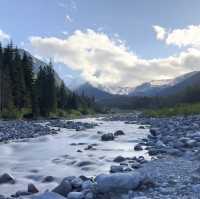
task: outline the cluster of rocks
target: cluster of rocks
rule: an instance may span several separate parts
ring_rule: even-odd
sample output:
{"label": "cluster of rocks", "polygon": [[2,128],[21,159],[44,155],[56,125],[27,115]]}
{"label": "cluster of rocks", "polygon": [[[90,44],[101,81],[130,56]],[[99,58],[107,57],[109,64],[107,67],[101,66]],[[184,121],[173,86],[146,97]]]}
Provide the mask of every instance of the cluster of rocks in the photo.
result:
{"label": "cluster of rocks", "polygon": [[113,161],[116,163],[120,164],[118,165],[112,165],[110,169],[110,172],[113,173],[125,173],[133,171],[140,168],[148,162],[143,156],[136,157],[130,158],[131,157],[126,158],[122,156],[117,156]]}
{"label": "cluster of rocks", "polygon": [[6,141],[20,139],[29,138],[33,138],[50,134],[55,134],[58,132],[54,130],[49,128],[49,127],[41,125],[33,121],[1,121],[0,119],[0,142],[4,142]]}
{"label": "cluster of rocks", "polygon": [[50,198],[59,199],[97,199],[95,198],[102,199],[109,199],[112,197],[123,198],[121,197],[125,194],[128,198],[131,193],[130,190],[136,190],[152,187],[153,185],[152,181],[144,173],[136,172],[131,172],[133,173],[101,174],[94,178],[88,178],[84,176],[77,177],[71,176],[64,178],[60,184],[52,190],[38,195],[36,195],[32,198],[37,199],[52,199]]}
{"label": "cluster of rocks", "polygon": [[96,123],[79,122],[73,121],[57,120],[50,120],[48,123],[49,126],[54,127],[62,128],[71,129],[75,129],[77,131],[82,131],[88,129],[94,128],[95,127],[99,125]]}
{"label": "cluster of rocks", "polygon": [[[116,137],[125,135],[125,133],[121,130],[119,130],[114,133],[107,133],[102,135],[101,138],[102,141],[113,141]],[[100,132],[97,133],[100,134]]]}
{"label": "cluster of rocks", "polygon": [[138,147],[145,146],[151,156],[165,157],[168,156],[179,157],[186,156],[196,158],[194,157],[200,158],[200,152],[199,154],[200,144],[200,116],[189,116],[187,117],[162,118],[161,119],[155,118],[146,118],[140,119],[140,122],[151,125],[150,131],[150,135],[148,135],[148,139],[143,139],[142,142],[137,145]]}

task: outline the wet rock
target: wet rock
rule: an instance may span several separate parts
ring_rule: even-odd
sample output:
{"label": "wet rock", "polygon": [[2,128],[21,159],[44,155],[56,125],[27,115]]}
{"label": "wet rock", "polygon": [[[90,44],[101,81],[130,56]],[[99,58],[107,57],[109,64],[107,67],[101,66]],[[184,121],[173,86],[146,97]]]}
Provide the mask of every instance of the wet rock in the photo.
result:
{"label": "wet rock", "polygon": [[83,126],[77,126],[76,129],[76,131],[83,131],[87,129]]}
{"label": "wet rock", "polygon": [[141,145],[139,144],[138,144],[134,146],[134,150],[137,151],[142,151],[143,149]]}
{"label": "wet rock", "polygon": [[94,148],[94,145],[89,145],[85,148],[83,149],[86,150],[96,150],[96,148]]}
{"label": "wet rock", "polygon": [[149,130],[152,136],[157,136],[158,134],[158,129],[156,128],[152,128]]}
{"label": "wet rock", "polygon": [[82,188],[83,190],[87,190],[90,189],[90,190],[94,188],[94,183],[90,180],[88,180],[82,183]]}
{"label": "wet rock", "polygon": [[116,173],[125,171],[124,170],[124,166],[120,165],[113,165],[112,167],[111,165],[110,172],[112,173]]}
{"label": "wet rock", "polygon": [[52,176],[46,176],[43,180],[42,182],[45,183],[49,183],[54,181],[56,179]]}
{"label": "wet rock", "polygon": [[114,139],[114,135],[112,133],[109,133],[102,135],[101,138],[102,141],[113,141]]}
{"label": "wet rock", "polygon": [[80,192],[71,192],[69,193],[67,198],[70,199],[84,199],[84,194]]}
{"label": "wet rock", "polygon": [[89,161],[82,161],[76,164],[78,167],[81,167],[90,165],[95,164],[93,162]]}
{"label": "wet rock", "polygon": [[126,134],[121,130],[119,130],[115,132],[114,135],[115,136],[121,136]]}
{"label": "wet rock", "polygon": [[195,193],[199,195],[200,193],[200,184],[195,184],[197,185],[193,185],[192,188],[193,193]]}
{"label": "wet rock", "polygon": [[141,164],[137,162],[135,162],[131,164],[131,166],[133,169],[137,169],[141,167]]}
{"label": "wet rock", "polygon": [[28,184],[28,193],[30,193],[34,194],[39,192],[39,191],[35,186],[34,184]]}
{"label": "wet rock", "polygon": [[71,183],[72,187],[75,188],[80,188],[82,186],[83,180],[80,178],[76,178],[72,180]]}
{"label": "wet rock", "polygon": [[144,126],[140,126],[137,128],[141,129],[145,129],[145,127]]}
{"label": "wet rock", "polygon": [[85,199],[95,199],[94,196],[95,195],[91,192],[89,192],[85,194]]}
{"label": "wet rock", "polygon": [[59,194],[52,192],[46,192],[40,195],[34,196],[33,195],[32,199],[66,199],[66,198]]}
{"label": "wet rock", "polygon": [[63,180],[57,187],[52,190],[52,192],[59,194],[65,197],[67,197],[68,193],[72,191],[72,186],[68,180]]}
{"label": "wet rock", "polygon": [[118,163],[123,162],[127,159],[122,156],[117,156],[113,161]]}
{"label": "wet rock", "polygon": [[138,172],[133,172],[135,173],[118,173],[105,175],[105,174],[100,175],[96,177],[97,189],[100,193],[117,192],[122,192],[126,191],[133,190],[137,189],[143,182],[146,178],[145,176]]}
{"label": "wet rock", "polygon": [[27,196],[31,194],[32,193],[30,193],[26,191],[18,191],[13,195],[12,196],[12,197],[17,198],[21,196]]}
{"label": "wet rock", "polygon": [[9,183],[10,184],[14,184],[15,182],[14,178],[9,175],[9,174],[6,173],[0,176],[0,184]]}

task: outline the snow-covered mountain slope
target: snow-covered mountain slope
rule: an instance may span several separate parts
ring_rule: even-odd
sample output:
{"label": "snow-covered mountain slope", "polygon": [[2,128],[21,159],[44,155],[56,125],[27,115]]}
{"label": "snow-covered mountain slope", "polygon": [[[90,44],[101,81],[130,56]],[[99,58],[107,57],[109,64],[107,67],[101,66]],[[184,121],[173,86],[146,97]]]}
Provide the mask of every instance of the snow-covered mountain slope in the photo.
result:
{"label": "snow-covered mountain slope", "polygon": [[[143,84],[138,86],[132,90],[129,94],[131,96],[159,96],[173,94],[175,93],[175,90],[177,91],[176,92],[182,91],[181,90],[182,87],[183,89],[190,85],[195,84],[196,80],[196,74],[197,76],[200,72],[197,71],[191,72],[178,77],[174,79],[161,80],[157,80],[149,82]],[[178,86],[179,88],[180,89],[174,89]],[[192,80],[195,79],[195,81]],[[173,89],[173,93],[172,91]]]}

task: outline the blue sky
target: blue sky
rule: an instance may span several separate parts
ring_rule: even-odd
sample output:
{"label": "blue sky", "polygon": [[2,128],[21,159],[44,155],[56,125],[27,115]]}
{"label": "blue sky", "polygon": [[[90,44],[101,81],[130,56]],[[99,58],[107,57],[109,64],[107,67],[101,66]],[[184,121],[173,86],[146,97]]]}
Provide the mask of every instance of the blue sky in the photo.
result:
{"label": "blue sky", "polygon": [[[189,49],[198,49],[191,40],[192,37],[197,37],[198,27],[200,23],[200,14],[199,10],[200,4],[200,0],[168,0],[166,1],[160,0],[64,0],[1,0],[0,3],[1,10],[0,15],[0,30],[7,35],[9,35],[17,45],[25,48],[43,59],[53,56],[56,63],[56,68],[61,75],[67,80],[70,76],[76,77],[80,77],[88,81],[113,86],[118,85],[127,86],[136,85],[142,82],[152,80],[150,79],[170,78],[176,75],[199,69],[192,66],[186,69],[180,66],[175,70],[171,65],[161,72],[161,68],[165,67],[159,61],[166,61],[171,56],[176,56],[180,59],[182,53],[188,53]],[[80,48],[92,49],[96,52],[103,49],[104,53],[103,58],[109,60],[111,56],[105,57],[110,53],[107,48],[100,47],[104,42],[95,46],[91,43],[91,37],[95,37],[97,43],[104,39],[103,35],[109,38],[108,44],[113,50],[111,62],[103,62],[98,59],[100,55],[79,52],[80,56],[83,60],[68,58],[69,56],[73,57],[78,56],[78,52]],[[186,38],[181,39],[189,39],[189,44],[177,43],[177,35],[171,34],[176,30],[187,31]],[[157,34],[153,27],[156,25],[164,29],[165,34],[165,38],[158,39]],[[148,64],[148,70],[158,72],[152,72],[145,78],[140,76],[144,71],[137,71],[141,67],[145,68]],[[128,78],[136,80],[131,82],[124,81],[127,71],[134,74]],[[57,38],[57,44],[61,41],[62,47],[52,43],[52,38]],[[45,53],[45,46],[47,49],[52,48],[51,52]],[[80,38],[84,40],[80,47],[78,46]],[[115,57],[123,55],[117,62]],[[170,37],[174,37],[169,42],[166,37]],[[152,63],[154,59],[160,59],[156,63]],[[30,40],[31,37],[37,37],[37,40]],[[130,58],[130,62],[126,64],[126,59]],[[79,30],[82,34],[74,34]],[[126,49],[120,48],[122,44]],[[190,31],[191,24],[194,27]],[[65,59],[61,59],[65,53]],[[82,67],[77,65],[88,65]],[[193,38],[194,42],[199,43]],[[134,67],[129,68],[130,64]],[[75,37],[70,39],[71,35]],[[86,30],[90,29],[90,33]],[[197,32],[193,35],[193,31]],[[77,46],[76,50],[73,46]],[[90,69],[90,72],[85,71]],[[137,63],[135,60],[136,55]],[[121,63],[121,66],[117,65]]]}

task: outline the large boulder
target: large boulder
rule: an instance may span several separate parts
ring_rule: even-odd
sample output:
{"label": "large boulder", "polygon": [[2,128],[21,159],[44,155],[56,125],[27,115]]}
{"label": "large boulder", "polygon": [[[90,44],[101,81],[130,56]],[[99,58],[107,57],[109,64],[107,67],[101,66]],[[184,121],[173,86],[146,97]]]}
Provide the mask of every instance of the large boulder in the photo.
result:
{"label": "large boulder", "polygon": [[139,172],[135,172],[131,173],[124,173],[106,174],[102,174],[96,177],[97,189],[97,191],[101,193],[118,192],[125,192],[130,190],[134,190],[138,188],[142,183],[142,182],[146,180],[146,176]]}
{"label": "large boulder", "polygon": [[59,194],[65,197],[67,197],[68,193],[72,191],[72,187],[71,183],[67,180],[66,179],[62,181],[57,187],[52,190],[52,192],[58,193]]}
{"label": "large boulder", "polygon": [[113,141],[114,139],[114,135],[111,133],[106,133],[108,134],[104,134],[101,136],[101,140],[104,141]]}
{"label": "large boulder", "polygon": [[66,199],[66,198],[56,193],[52,192],[46,192],[40,195],[34,196],[33,195],[32,199]]}
{"label": "large boulder", "polygon": [[9,175],[9,174],[6,173],[0,176],[0,184],[9,183],[10,184],[14,184],[15,182],[14,178]]}

